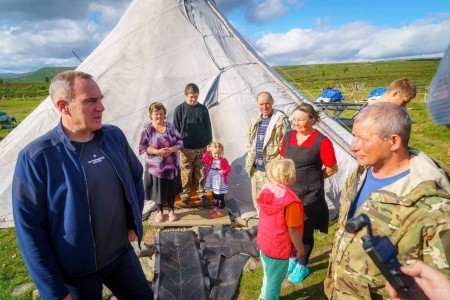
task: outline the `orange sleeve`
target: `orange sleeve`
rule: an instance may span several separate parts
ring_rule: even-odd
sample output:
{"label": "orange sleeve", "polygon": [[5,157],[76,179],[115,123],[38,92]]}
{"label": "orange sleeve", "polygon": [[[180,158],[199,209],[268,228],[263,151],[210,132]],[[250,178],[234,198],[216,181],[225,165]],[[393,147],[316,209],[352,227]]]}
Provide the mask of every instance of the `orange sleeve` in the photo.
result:
{"label": "orange sleeve", "polygon": [[304,223],[303,216],[303,211],[301,205],[301,203],[297,202],[293,202],[286,207],[285,213],[285,217],[286,223],[288,227],[303,227],[303,221]]}

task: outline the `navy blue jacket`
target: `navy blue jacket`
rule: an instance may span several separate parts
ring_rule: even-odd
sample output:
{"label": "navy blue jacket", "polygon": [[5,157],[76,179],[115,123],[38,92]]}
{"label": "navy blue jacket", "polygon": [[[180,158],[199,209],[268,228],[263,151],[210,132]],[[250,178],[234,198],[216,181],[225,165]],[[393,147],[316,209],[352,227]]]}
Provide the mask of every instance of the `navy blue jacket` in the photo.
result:
{"label": "navy blue jacket", "polygon": [[[97,272],[94,240],[89,208],[87,184],[80,158],[82,143],[71,142],[65,134],[60,123],[59,125],[27,146],[19,153],[12,186],[12,199],[14,220],[18,243],[26,265],[43,299],[61,299],[69,293],[64,283],[64,279]],[[129,229],[134,229],[140,243],[143,233],[141,218],[144,199],[144,191],[142,179],[143,167],[129,145],[123,132],[115,126],[104,125],[101,129],[95,132],[95,138],[100,139],[100,148],[112,164],[123,184],[126,196],[127,221]]]}

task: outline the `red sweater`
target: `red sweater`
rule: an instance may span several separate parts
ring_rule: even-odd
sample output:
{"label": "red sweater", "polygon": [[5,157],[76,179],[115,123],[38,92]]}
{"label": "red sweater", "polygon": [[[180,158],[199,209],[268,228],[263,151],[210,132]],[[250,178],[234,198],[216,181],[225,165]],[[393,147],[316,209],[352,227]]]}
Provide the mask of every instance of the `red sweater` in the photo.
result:
{"label": "red sweater", "polygon": [[[336,164],[337,162],[333,145],[331,141],[325,136],[320,146],[320,157],[323,163],[326,167],[330,167]],[[296,132],[295,129],[288,144],[295,146],[305,148],[311,148],[313,144],[319,133],[317,130],[312,134],[303,142],[301,146],[297,145]],[[284,136],[281,145],[280,152],[280,156],[284,158],[284,151],[285,153],[284,144]]]}

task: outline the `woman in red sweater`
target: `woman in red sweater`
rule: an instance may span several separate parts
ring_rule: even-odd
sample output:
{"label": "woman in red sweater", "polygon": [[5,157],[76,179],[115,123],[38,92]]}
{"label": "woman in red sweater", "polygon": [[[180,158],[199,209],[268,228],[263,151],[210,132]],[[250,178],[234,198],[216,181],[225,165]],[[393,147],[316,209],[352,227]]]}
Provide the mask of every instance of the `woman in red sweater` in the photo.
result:
{"label": "woman in red sweater", "polygon": [[[336,158],[333,146],[330,140],[312,126],[320,120],[318,114],[311,104],[303,103],[296,108],[293,113],[293,124],[294,130],[286,132],[282,142],[280,153],[282,157],[289,158],[293,160],[295,164],[296,174],[296,180],[292,189],[302,201],[304,208],[304,232],[302,240],[305,250],[305,255],[299,259],[299,263],[303,268],[295,268],[295,273],[290,276],[292,282],[297,283],[303,281],[310,272],[307,264],[314,245],[314,238],[313,233],[316,228],[322,232],[327,233],[329,220],[328,209],[325,198],[324,187],[324,179],[336,173],[338,169]],[[288,272],[292,272],[294,264],[291,263]]]}

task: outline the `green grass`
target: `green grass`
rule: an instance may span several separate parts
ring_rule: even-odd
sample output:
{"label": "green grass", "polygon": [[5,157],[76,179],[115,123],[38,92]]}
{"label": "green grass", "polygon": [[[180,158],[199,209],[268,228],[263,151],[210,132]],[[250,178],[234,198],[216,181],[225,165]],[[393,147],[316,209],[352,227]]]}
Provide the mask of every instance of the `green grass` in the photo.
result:
{"label": "green grass", "polygon": [[326,64],[318,65],[292,66],[285,66],[275,67],[275,70],[279,73],[298,89],[304,93],[309,99],[315,99],[324,87],[333,85],[341,90],[347,101],[359,101],[364,100],[372,89],[379,87],[387,87],[389,83],[401,77],[407,77],[411,79],[416,83],[418,90],[418,94],[416,100],[423,101],[425,93],[428,92],[430,82],[439,64],[439,59],[429,59],[427,60],[403,60],[361,63]]}
{"label": "green grass", "polygon": [[[31,82],[4,82],[0,84],[0,111],[4,111],[11,117],[15,117],[18,123],[22,122],[48,95],[49,82],[44,82],[33,81]],[[0,141],[14,129],[0,128]]]}
{"label": "green grass", "polygon": [[[414,80],[418,88],[418,95],[408,106],[408,111],[413,121],[413,125],[410,146],[424,151],[432,157],[443,162],[446,166],[450,166],[450,161],[447,155],[447,148],[450,148],[450,132],[444,126],[435,126],[429,116],[424,100],[429,88],[429,84],[438,65],[438,60],[429,60],[378,62],[374,63],[357,63],[276,67],[281,75],[311,99],[315,99],[325,86],[332,84],[341,88],[344,95],[348,101],[360,101],[366,98],[370,90],[377,87],[387,86],[390,82],[404,76],[408,77]],[[313,252],[310,266],[313,273],[303,283],[295,285],[287,283],[283,284],[282,299],[325,299],[323,292],[322,283],[324,278],[335,227],[331,226],[329,235],[316,233],[316,244]],[[48,96],[48,82],[42,81],[26,82],[6,82],[0,83],[0,111],[5,111],[11,116],[15,116],[19,123]],[[10,295],[13,288],[22,283],[32,281],[24,265],[17,247],[14,229],[0,230],[1,267],[0,276],[0,299],[11,299]],[[258,269],[250,273],[244,272],[241,279],[239,289],[239,299],[257,299],[262,282],[262,270]],[[0,129],[0,141],[11,131],[8,129]],[[31,299],[30,292],[25,295],[13,299]],[[55,74],[56,70],[46,70]]]}
{"label": "green grass", "polygon": [[45,82],[46,81],[50,81],[57,73],[68,70],[72,70],[76,68],[74,67],[46,67],[39,69],[36,71],[23,74],[19,74],[12,76],[8,76],[8,78],[2,78],[0,77],[3,82],[22,82],[41,81]]}
{"label": "green grass", "polygon": [[0,299],[15,299],[20,300],[31,299],[31,293],[34,288],[34,286],[27,290],[27,292],[13,298],[11,294],[15,287],[23,283],[28,283],[32,282],[24,263],[16,241],[14,228],[10,228],[6,229],[1,229],[0,234],[0,264],[1,268],[0,275]]}
{"label": "green grass", "polygon": [[[25,117],[29,115],[31,111],[32,111],[42,102],[43,98],[39,96],[39,99],[21,100],[13,99],[15,100],[6,100],[0,101],[0,111],[7,112],[10,117],[15,117],[18,123],[19,123],[25,119]],[[13,129],[1,128],[0,131],[0,141],[8,135]]]}
{"label": "green grass", "polygon": [[[293,284],[285,279],[282,285],[281,295],[280,299],[288,300],[303,299],[327,299],[323,291],[323,282],[326,274],[331,246],[336,228],[336,221],[330,225],[328,234],[323,234],[319,232],[315,232],[315,245],[308,266],[311,272],[309,276],[301,283],[297,284]],[[262,284],[263,272],[261,267],[259,267],[253,271],[244,271],[241,278],[238,293],[238,299],[243,300],[258,299],[258,298]]]}

